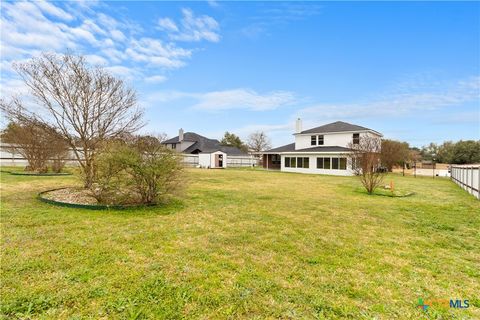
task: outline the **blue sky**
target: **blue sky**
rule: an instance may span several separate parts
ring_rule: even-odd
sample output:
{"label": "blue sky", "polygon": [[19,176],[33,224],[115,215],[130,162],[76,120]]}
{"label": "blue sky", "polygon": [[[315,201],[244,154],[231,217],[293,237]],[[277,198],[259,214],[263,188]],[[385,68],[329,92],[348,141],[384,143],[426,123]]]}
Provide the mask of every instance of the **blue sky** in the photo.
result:
{"label": "blue sky", "polygon": [[140,104],[146,109],[147,126],[143,130],[150,133],[166,132],[170,137],[176,135],[180,127],[211,137],[220,138],[224,131],[234,132],[244,138],[257,129],[266,131],[275,146],[292,142],[295,118],[303,118],[304,129],[339,120],[366,126],[381,132],[388,138],[403,140],[415,146],[447,140],[480,139],[480,2],[474,2],[239,2],[109,2],[84,1],[76,2],[1,2],[1,94],[23,93],[25,89],[11,68],[11,63],[32,57],[43,51],[64,52],[68,50],[86,55],[90,63],[104,66],[137,89]]}

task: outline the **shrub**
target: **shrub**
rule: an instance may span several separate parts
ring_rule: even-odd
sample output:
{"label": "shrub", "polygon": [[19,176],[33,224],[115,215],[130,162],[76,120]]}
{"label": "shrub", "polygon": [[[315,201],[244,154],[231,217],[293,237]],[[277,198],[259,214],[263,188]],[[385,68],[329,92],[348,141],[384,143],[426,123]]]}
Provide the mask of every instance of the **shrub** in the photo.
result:
{"label": "shrub", "polygon": [[102,149],[97,160],[97,170],[95,182],[90,190],[100,203],[133,203],[152,204],[167,200],[181,191],[183,184],[183,168],[176,153],[162,146],[159,141],[152,137],[138,137],[126,142],[110,142]]}
{"label": "shrub", "polygon": [[25,170],[43,173],[48,171],[47,163],[50,159],[54,159],[52,167],[54,172],[60,172],[63,167],[64,159],[67,155],[68,151],[68,147],[65,141],[57,131],[50,127],[45,126],[37,122],[24,122],[18,121],[16,122],[10,122],[2,132],[1,137],[3,141],[8,144],[7,149],[13,153],[18,153],[24,157],[28,163]]}

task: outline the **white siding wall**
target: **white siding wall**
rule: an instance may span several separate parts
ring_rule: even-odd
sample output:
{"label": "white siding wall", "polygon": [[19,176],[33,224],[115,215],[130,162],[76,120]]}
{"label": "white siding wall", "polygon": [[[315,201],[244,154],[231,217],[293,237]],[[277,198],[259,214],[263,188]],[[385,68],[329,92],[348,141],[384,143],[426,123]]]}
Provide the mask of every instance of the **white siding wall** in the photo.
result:
{"label": "white siding wall", "polygon": [[[330,154],[316,155],[308,154],[281,154],[281,171],[302,173],[317,174],[335,175],[342,176],[350,176],[354,174],[351,168],[351,162],[346,154],[336,154],[332,153]],[[343,157],[347,157],[347,170],[320,169],[316,169],[317,161],[317,157],[336,157],[340,158]],[[297,168],[285,167],[285,157],[309,157],[309,168]]]}
{"label": "white siding wall", "polygon": [[199,166],[202,167],[206,168],[210,166],[211,161],[210,157],[211,158],[209,153],[200,153],[202,154],[198,154],[199,160]]}
{"label": "white siding wall", "polygon": [[[368,132],[349,132],[347,133],[329,133],[323,134],[324,138],[324,142],[323,146],[336,146],[347,147],[349,143],[353,141],[353,133],[360,133],[360,137],[367,135],[372,135]],[[311,146],[311,136],[320,134],[312,134],[300,135],[296,134],[295,137],[295,148],[296,150],[300,149],[316,147],[319,145]]]}

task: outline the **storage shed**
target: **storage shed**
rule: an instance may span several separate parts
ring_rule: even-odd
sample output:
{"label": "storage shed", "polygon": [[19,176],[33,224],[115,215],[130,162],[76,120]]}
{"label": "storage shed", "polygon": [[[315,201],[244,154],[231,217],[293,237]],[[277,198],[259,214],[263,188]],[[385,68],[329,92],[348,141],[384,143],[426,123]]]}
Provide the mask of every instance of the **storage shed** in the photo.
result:
{"label": "storage shed", "polygon": [[199,153],[199,166],[205,168],[226,168],[227,164],[227,155],[225,152],[218,150],[210,152],[203,152]]}

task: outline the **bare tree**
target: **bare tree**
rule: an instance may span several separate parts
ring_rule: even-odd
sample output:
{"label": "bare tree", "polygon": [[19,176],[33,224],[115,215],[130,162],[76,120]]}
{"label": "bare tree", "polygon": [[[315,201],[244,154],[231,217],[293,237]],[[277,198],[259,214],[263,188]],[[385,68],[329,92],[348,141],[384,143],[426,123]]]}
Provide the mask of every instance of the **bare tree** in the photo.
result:
{"label": "bare tree", "polygon": [[139,129],[143,124],[141,120],[142,112],[137,106],[136,94],[134,90],[127,87],[123,81],[114,77],[105,70],[100,67],[91,68],[86,62],[84,57],[69,54],[61,55],[44,53],[40,57],[32,59],[25,63],[14,64],[14,67],[30,90],[35,100],[42,108],[36,112],[29,111],[17,98],[8,103],[2,102],[1,107],[11,118],[40,123],[47,127],[54,127],[64,138],[71,148],[82,169],[85,187],[90,188],[95,176],[95,159],[98,147],[105,139],[113,139],[123,134],[131,133]]}
{"label": "bare tree", "polygon": [[52,169],[58,173],[62,168],[59,164],[66,158],[68,151],[68,147],[62,136],[51,128],[46,129],[45,127],[34,122],[21,123],[17,122],[10,122],[2,132],[1,137],[3,142],[8,143],[7,149],[12,153],[19,153],[27,160],[28,164],[25,170],[39,172],[45,172],[48,170],[47,165],[48,161],[52,159],[53,163]]}
{"label": "bare tree", "polygon": [[370,135],[366,135],[361,137],[358,144],[350,143],[348,146],[351,150],[350,156],[352,161],[352,167],[357,176],[359,176],[361,182],[369,194],[372,194],[378,186],[380,186],[383,181],[385,173],[383,170],[380,170],[381,148],[381,139]]}
{"label": "bare tree", "polygon": [[247,144],[250,149],[251,150],[255,152],[259,152],[267,150],[271,148],[271,144],[270,140],[264,131],[256,131],[252,133],[251,133],[248,138],[247,140]]}

